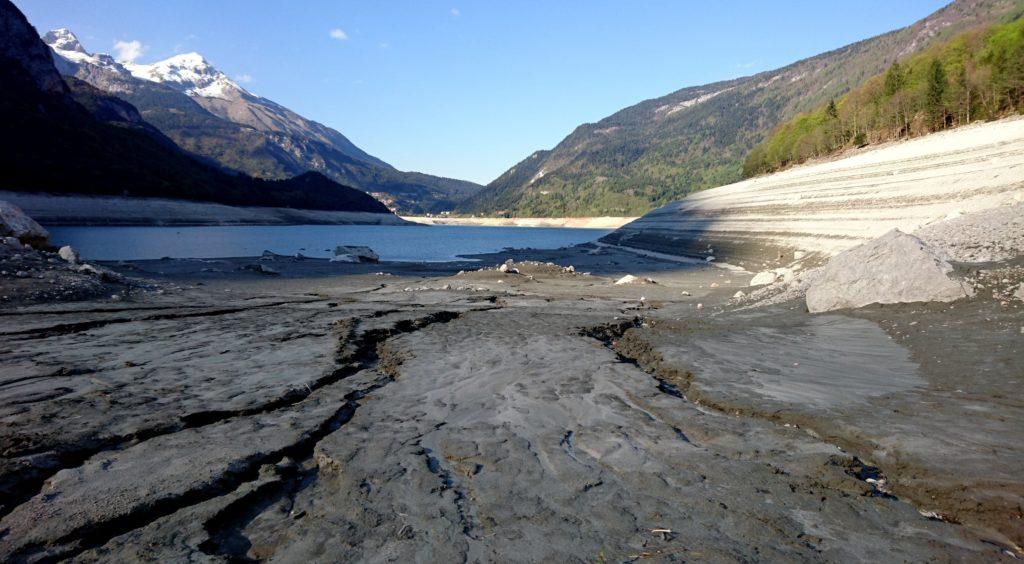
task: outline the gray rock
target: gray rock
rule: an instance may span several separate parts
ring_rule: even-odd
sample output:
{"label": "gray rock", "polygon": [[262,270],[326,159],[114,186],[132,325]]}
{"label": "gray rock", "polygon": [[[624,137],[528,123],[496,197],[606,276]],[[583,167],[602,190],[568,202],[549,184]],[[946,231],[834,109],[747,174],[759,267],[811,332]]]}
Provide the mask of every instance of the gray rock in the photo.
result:
{"label": "gray rock", "polygon": [[48,243],[49,233],[40,225],[28,216],[18,207],[5,201],[0,201],[0,236],[17,238],[22,243],[37,247],[44,247]]}
{"label": "gray rock", "polygon": [[[370,248],[365,246],[337,246],[334,251],[335,257],[331,259],[334,262],[358,262],[375,263],[379,262],[379,255]],[[354,258],[356,260],[349,260],[348,257]]]}
{"label": "gray rock", "polygon": [[59,257],[69,263],[73,264],[77,264],[80,258],[79,253],[69,246],[62,246],[58,251]]}
{"label": "gray rock", "polygon": [[759,286],[773,284],[778,279],[778,275],[773,271],[763,271],[754,276],[749,283],[749,286]]}
{"label": "gray rock", "polygon": [[848,308],[857,308],[872,304],[924,302],[947,302],[970,296],[971,292],[967,287],[949,276],[953,268],[942,254],[915,237],[894,229],[881,237],[838,254],[823,269],[821,275],[807,290],[806,301],[809,312],[820,312]]}

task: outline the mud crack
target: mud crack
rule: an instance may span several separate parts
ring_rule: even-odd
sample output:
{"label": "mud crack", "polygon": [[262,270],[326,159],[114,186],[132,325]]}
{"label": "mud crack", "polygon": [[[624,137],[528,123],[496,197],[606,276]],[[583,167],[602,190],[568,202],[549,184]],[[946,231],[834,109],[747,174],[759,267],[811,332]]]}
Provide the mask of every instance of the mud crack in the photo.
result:
{"label": "mud crack", "polygon": [[[242,409],[201,411],[183,415],[177,422],[154,426],[134,433],[90,440],[55,451],[46,467],[36,466],[0,477],[0,489],[7,501],[0,509],[0,517],[7,515],[20,505],[40,493],[46,481],[62,470],[78,467],[90,458],[104,452],[116,450],[164,435],[223,422],[236,417],[245,417],[262,414],[293,406],[319,389],[332,384],[368,368],[375,368],[379,361],[378,347],[388,339],[399,334],[420,330],[434,323],[447,323],[461,316],[464,312],[440,311],[415,319],[397,321],[392,327],[361,332],[355,331],[360,319],[351,320],[339,333],[339,351],[336,355],[336,368],[322,377],[298,387],[291,388],[285,394],[262,404]],[[16,453],[20,457],[37,454],[39,450],[27,450]],[[296,302],[278,302],[277,305]]]}

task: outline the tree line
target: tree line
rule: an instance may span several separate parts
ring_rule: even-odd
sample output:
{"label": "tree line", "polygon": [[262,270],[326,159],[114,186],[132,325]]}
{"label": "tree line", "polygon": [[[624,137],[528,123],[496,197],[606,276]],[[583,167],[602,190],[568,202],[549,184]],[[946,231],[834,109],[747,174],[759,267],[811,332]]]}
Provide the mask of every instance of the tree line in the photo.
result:
{"label": "tree line", "polygon": [[743,169],[744,177],[776,171],[812,158],[828,155],[853,147],[917,136],[1024,111],[1024,18],[1005,24],[988,26],[963,33],[908,59],[893,62],[885,72],[868,80],[845,95],[780,125],[747,155]]}

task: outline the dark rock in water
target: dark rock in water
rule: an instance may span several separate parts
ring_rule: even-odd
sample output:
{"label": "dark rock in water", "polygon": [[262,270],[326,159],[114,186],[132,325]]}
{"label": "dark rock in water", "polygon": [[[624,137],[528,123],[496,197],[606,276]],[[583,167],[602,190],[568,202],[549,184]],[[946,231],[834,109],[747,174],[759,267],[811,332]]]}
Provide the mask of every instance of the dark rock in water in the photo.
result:
{"label": "dark rock in water", "polygon": [[262,274],[276,276],[281,274],[278,271],[266,265],[262,264],[250,264],[242,267],[243,270],[251,271],[256,272]]}

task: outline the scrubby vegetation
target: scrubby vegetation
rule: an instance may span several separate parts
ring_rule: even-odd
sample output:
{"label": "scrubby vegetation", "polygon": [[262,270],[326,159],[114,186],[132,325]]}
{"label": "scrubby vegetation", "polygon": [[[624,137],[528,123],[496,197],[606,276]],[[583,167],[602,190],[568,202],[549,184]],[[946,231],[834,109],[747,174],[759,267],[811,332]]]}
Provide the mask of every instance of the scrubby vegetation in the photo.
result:
{"label": "scrubby vegetation", "polygon": [[852,147],[916,136],[1024,111],[1024,18],[1006,24],[989,26],[966,32],[904,60],[893,62],[883,74],[873,77],[837,100],[833,100],[778,126],[768,138],[749,152],[744,164],[744,175],[749,176],[778,170],[814,157],[824,156]]}

